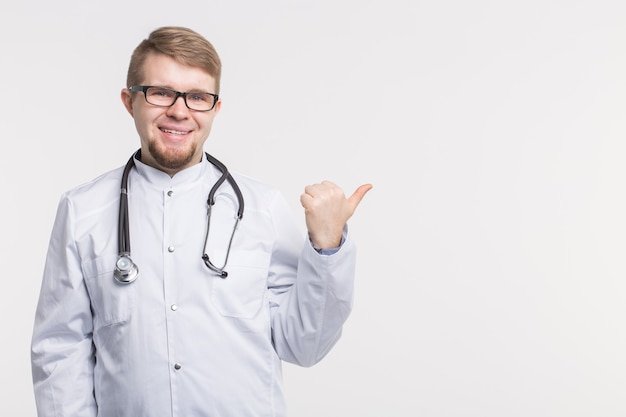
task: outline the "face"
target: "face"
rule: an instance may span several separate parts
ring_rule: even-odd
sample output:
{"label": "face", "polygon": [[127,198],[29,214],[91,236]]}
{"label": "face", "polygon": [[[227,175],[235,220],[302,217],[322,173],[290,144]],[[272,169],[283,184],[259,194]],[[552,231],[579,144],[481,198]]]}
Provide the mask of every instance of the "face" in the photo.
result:
{"label": "face", "polygon": [[[220,100],[211,111],[204,112],[194,111],[187,108],[182,97],[179,97],[171,107],[158,107],[147,103],[142,92],[133,92],[123,88],[121,95],[125,107],[134,119],[141,143],[142,162],[172,175],[201,161],[204,143],[209,135],[213,121],[221,106]],[[184,65],[165,55],[153,53],[147,56],[143,66],[143,85],[166,87],[180,92],[199,91],[214,93],[215,79],[202,69]]]}

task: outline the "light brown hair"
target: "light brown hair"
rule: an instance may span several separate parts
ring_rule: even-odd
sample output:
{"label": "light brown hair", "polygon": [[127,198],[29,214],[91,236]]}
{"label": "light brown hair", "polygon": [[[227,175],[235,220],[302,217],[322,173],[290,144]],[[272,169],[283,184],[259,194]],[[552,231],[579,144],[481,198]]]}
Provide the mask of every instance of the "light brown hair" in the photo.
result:
{"label": "light brown hair", "polygon": [[148,38],[143,40],[135,49],[131,57],[127,75],[127,87],[141,83],[143,78],[143,65],[148,55],[152,53],[162,54],[172,58],[182,64],[199,68],[204,70],[215,79],[215,93],[219,95],[221,71],[221,61],[213,45],[202,36],[193,30],[183,27],[170,26],[162,27],[151,32]]}

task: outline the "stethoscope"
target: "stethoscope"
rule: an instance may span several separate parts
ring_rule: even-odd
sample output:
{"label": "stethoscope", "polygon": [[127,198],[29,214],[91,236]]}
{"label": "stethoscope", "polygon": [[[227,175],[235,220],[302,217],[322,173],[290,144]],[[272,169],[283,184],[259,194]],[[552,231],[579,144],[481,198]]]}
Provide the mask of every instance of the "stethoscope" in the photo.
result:
{"label": "stethoscope", "polygon": [[[244,202],[242,194],[237,184],[225,165],[209,154],[205,153],[208,160],[221,171],[221,176],[212,187],[208,195],[207,203],[208,207],[206,235],[204,245],[204,252],[202,259],[207,267],[218,274],[221,278],[225,278],[229,275],[224,269],[227,264],[235,232],[243,216]],[[212,208],[215,203],[215,194],[217,190],[225,181],[229,182],[236,196],[238,203],[238,209],[235,224],[229,242],[223,266],[219,267],[213,264],[209,258],[206,247],[208,241]],[[118,258],[115,265],[114,276],[117,281],[122,284],[129,284],[137,279],[139,272],[138,266],[131,260],[128,206],[128,177],[131,170],[135,165],[134,158],[140,158],[140,149],[128,161],[124,169],[121,182],[119,214],[118,229]]]}

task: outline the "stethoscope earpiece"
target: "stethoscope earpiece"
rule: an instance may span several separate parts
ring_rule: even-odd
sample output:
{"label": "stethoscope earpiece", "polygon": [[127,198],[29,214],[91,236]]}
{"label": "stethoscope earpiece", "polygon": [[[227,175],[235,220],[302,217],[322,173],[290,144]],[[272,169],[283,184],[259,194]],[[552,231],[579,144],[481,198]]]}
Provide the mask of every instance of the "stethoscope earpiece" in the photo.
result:
{"label": "stethoscope earpiece", "polygon": [[128,255],[122,255],[118,257],[114,271],[114,276],[117,281],[122,284],[127,284],[131,283],[136,280],[138,275],[139,271],[137,266]]}

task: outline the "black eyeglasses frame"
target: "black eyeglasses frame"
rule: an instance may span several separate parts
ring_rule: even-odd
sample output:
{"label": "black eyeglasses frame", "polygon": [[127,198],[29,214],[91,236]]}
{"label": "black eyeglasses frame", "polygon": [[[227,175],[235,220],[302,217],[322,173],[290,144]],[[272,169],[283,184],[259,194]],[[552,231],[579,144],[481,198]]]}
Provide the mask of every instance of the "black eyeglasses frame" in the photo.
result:
{"label": "black eyeglasses frame", "polygon": [[[158,86],[140,85],[135,85],[127,88],[131,91],[136,92],[143,92],[145,100],[148,104],[160,107],[170,107],[174,105],[179,97],[183,97],[183,100],[187,108],[194,111],[203,112],[210,111],[214,109],[219,99],[219,95],[217,94],[199,91],[181,92],[165,87]],[[147,91],[151,88],[157,88],[169,91],[175,94],[172,104],[168,105],[156,104],[149,101],[147,95]],[[197,93],[207,94],[213,97],[213,105],[208,109],[196,109],[190,106],[187,101],[187,95],[190,94],[199,94]]]}

